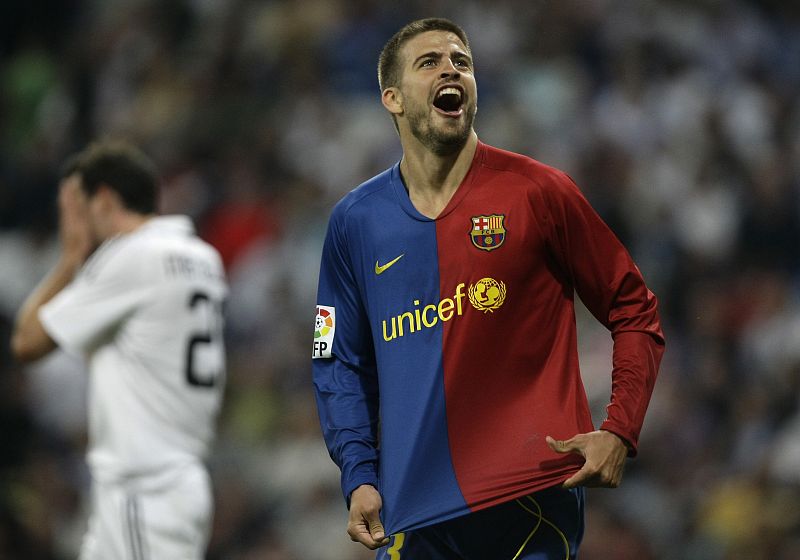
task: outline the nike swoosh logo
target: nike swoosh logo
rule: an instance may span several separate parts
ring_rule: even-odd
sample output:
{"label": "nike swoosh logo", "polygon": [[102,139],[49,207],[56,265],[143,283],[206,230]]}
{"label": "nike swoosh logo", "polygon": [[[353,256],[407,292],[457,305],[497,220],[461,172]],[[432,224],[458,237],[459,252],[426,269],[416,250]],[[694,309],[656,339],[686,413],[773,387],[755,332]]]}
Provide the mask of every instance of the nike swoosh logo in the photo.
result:
{"label": "nike swoosh logo", "polygon": [[375,274],[380,275],[402,258],[404,255],[403,253],[394,259],[383,265],[379,265],[379,263],[376,259],[375,268]]}

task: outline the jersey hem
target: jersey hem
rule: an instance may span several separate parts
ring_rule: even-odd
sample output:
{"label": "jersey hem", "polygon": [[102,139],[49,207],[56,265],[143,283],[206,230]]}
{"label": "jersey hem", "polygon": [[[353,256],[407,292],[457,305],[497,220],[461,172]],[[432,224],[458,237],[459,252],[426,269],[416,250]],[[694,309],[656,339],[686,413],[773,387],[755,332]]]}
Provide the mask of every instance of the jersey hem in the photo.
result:
{"label": "jersey hem", "polygon": [[467,503],[464,507],[450,513],[439,515],[433,518],[397,527],[387,526],[387,535],[410,531],[434,525],[505,503],[558,485],[580,470],[580,464],[571,468],[561,471],[550,476],[546,479],[526,486],[508,494],[499,495],[476,504]]}

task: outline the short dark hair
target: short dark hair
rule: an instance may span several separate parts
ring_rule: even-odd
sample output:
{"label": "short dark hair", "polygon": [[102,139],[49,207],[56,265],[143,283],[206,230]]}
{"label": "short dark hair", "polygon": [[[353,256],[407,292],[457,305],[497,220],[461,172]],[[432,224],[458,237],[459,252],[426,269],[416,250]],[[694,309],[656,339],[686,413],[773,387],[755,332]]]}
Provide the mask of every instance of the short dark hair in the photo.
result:
{"label": "short dark hair", "polygon": [[83,190],[90,196],[96,193],[100,185],[105,184],[119,195],[126,209],[142,214],[156,213],[158,201],[158,181],[155,165],[142,151],[127,142],[119,141],[104,141],[90,144],[86,149],[70,157],[62,168],[61,177],[66,178],[73,175],[80,175]]}
{"label": "short dark hair", "polygon": [[387,88],[398,85],[401,77],[401,65],[398,59],[400,51],[406,42],[419,34],[430,31],[444,31],[454,33],[461,41],[470,53],[470,47],[466,33],[461,27],[449,20],[442,18],[427,18],[412,21],[395,33],[384,46],[380,54],[378,64],[378,81],[381,92]]}

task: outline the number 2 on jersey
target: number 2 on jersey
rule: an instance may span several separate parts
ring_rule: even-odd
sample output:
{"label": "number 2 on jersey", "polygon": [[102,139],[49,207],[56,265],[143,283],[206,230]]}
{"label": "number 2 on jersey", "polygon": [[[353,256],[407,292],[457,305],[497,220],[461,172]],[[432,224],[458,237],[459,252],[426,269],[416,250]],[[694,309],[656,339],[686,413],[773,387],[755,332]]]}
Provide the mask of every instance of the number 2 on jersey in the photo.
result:
{"label": "number 2 on jersey", "polygon": [[[203,292],[193,292],[189,299],[188,306],[195,314],[202,315],[206,324],[205,330],[195,332],[189,337],[186,349],[186,381],[193,386],[209,388],[214,387],[218,379],[222,376],[223,353],[221,325],[221,303],[213,300],[209,295]],[[216,357],[217,359],[211,366],[201,369],[200,364],[201,351],[211,353],[203,355]]]}

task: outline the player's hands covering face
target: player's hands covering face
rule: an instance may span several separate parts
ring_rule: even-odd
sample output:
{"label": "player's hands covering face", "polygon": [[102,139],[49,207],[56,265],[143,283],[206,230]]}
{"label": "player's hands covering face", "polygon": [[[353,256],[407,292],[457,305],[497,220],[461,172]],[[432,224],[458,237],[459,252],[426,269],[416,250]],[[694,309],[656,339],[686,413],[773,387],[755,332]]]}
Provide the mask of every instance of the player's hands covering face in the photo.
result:
{"label": "player's hands covering face", "polygon": [[77,176],[71,176],[61,182],[59,196],[60,237],[62,246],[62,256],[65,261],[77,268],[85,261],[92,251],[94,244],[90,226],[88,206],[88,197],[81,187],[80,180]]}

